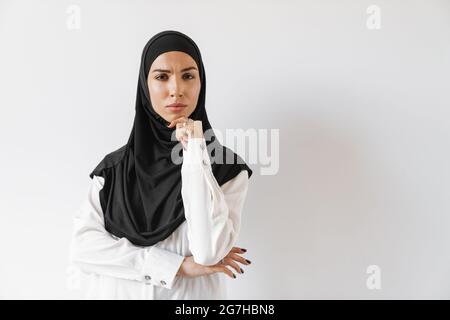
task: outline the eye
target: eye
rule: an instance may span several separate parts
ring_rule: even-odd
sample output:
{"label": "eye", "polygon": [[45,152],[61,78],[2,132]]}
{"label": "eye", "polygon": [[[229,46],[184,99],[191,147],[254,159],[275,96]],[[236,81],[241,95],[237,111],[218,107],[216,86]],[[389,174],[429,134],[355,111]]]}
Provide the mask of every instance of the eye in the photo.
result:
{"label": "eye", "polygon": [[186,73],[182,76],[188,76],[190,77],[186,79],[194,79],[194,76],[193,75],[189,73]]}
{"label": "eye", "polygon": [[163,79],[162,78],[168,75],[165,74],[160,74],[156,76],[155,79],[160,80],[165,80]]}

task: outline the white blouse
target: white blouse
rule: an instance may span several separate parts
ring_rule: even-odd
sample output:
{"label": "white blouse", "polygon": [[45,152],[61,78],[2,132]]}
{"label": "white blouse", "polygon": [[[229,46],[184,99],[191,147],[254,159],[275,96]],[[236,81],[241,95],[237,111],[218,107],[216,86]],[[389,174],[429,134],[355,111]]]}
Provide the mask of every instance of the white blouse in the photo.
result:
{"label": "white blouse", "polygon": [[227,299],[225,278],[232,280],[228,275],[221,273],[189,278],[176,275],[185,257],[191,255],[196,263],[206,265],[214,265],[224,258],[237,243],[241,221],[241,214],[248,187],[248,172],[244,170],[231,180],[219,187],[213,174],[204,138],[190,138],[187,147],[183,152],[183,162],[181,168],[182,186],[181,190],[186,219],[169,237],[151,246],[144,247],[135,245],[125,238],[118,238],[105,230],[103,214],[99,199],[99,193],[104,183],[103,177],[94,176],[87,198],[78,211],[74,219],[74,228],[70,251],[70,265],[81,270],[87,281],[85,297],[89,299]]}

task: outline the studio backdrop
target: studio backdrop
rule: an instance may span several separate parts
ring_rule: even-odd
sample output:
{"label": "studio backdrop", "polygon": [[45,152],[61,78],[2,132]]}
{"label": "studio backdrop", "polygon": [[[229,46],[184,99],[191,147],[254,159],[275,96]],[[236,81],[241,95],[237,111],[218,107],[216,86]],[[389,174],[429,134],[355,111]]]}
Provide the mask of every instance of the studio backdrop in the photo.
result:
{"label": "studio backdrop", "polygon": [[230,299],[390,299],[450,299],[450,2],[445,0],[247,1],[32,1],[0,0],[0,140],[2,145],[0,191],[0,299],[75,299],[83,297],[68,263],[68,252],[75,213],[87,196],[90,183],[89,173],[105,154],[125,144],[132,126],[140,54],[149,37],[163,30],[178,30],[192,37],[202,51],[208,83],[206,102],[210,124],[222,135],[221,142],[240,154],[254,171],[242,214],[242,225],[237,245],[247,248],[251,265],[235,280],[227,278]]}

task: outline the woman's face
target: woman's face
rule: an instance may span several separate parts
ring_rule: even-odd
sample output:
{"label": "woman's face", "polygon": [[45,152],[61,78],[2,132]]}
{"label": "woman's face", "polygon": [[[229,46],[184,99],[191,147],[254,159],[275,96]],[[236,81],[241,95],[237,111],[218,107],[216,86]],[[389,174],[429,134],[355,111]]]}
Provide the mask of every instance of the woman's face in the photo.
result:
{"label": "woman's face", "polygon": [[[154,110],[163,118],[169,122],[182,116],[189,117],[196,108],[201,86],[198,67],[196,63],[191,56],[183,52],[177,51],[171,51],[159,55],[153,62],[150,69],[147,80],[148,87],[151,100]],[[168,107],[169,104],[180,103],[185,105],[185,107],[178,109]]]}

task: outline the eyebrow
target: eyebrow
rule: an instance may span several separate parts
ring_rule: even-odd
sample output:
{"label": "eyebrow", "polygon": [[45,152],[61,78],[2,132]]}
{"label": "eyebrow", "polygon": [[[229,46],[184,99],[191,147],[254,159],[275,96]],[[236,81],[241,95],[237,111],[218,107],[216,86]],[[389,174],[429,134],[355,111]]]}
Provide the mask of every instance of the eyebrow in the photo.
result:
{"label": "eyebrow", "polygon": [[[171,73],[171,71],[170,70],[160,69],[155,69],[151,72],[162,72]],[[180,71],[183,72],[191,70],[197,70],[197,68],[196,68],[192,66],[191,67],[185,68]]]}

